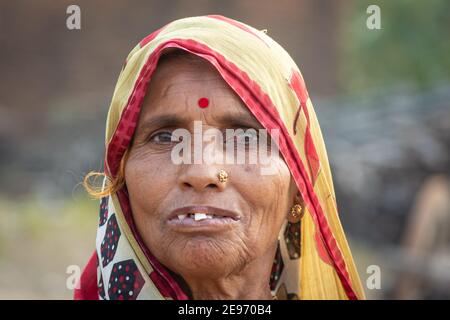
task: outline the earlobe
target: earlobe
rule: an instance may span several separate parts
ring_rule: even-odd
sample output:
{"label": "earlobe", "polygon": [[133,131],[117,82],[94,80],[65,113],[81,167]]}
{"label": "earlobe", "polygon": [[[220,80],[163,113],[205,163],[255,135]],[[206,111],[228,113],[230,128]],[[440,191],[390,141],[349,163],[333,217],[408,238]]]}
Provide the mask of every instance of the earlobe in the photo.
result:
{"label": "earlobe", "polygon": [[295,203],[299,203],[299,204],[303,203],[303,199],[300,193],[300,191],[297,191],[296,195],[295,196]]}

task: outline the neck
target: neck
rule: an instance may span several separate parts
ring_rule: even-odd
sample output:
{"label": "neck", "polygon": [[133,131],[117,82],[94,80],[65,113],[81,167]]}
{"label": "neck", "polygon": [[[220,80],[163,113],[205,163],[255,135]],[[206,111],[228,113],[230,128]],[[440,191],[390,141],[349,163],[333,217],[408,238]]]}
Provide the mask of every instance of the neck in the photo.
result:
{"label": "neck", "polygon": [[272,249],[267,254],[248,263],[242,270],[218,278],[198,277],[183,277],[190,290],[192,299],[197,300],[271,300],[272,298],[269,283],[273,260],[275,253]]}

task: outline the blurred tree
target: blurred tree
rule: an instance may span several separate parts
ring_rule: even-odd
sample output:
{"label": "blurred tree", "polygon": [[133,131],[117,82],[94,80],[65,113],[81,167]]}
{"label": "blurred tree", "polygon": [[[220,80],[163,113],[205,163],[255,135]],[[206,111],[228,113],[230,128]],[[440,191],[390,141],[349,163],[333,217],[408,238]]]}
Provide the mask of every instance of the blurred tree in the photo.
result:
{"label": "blurred tree", "polygon": [[[415,89],[426,89],[442,82],[450,81],[450,2],[445,0],[433,0],[429,1],[411,0],[385,1],[364,0],[356,2],[345,11],[347,17],[343,19],[341,37],[341,68],[339,74],[340,87],[344,93],[351,93],[373,89],[390,87],[398,85],[406,85],[411,86]],[[381,10],[381,30],[371,30],[367,28],[366,21],[370,14],[366,13],[367,7],[372,4],[377,4]]]}

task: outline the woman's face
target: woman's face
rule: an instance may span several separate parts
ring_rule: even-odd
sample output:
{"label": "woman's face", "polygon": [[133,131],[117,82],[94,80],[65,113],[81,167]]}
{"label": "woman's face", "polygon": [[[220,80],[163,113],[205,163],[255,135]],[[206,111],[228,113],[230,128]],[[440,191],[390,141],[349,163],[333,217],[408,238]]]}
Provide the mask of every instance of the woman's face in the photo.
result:
{"label": "woman's face", "polygon": [[[203,133],[212,128],[225,132],[225,129],[263,128],[239,98],[209,63],[194,57],[182,57],[160,63],[151,80],[125,167],[125,178],[135,223],[144,243],[161,263],[184,278],[199,276],[212,278],[237,273],[250,263],[261,257],[269,257],[268,270],[274,257],[279,232],[293,202],[296,190],[288,168],[280,155],[276,153],[270,156],[271,174],[261,175],[261,164],[211,164],[207,164],[206,158],[225,153],[223,145],[213,139],[201,141],[203,148],[203,164],[176,164],[173,160],[172,150],[179,142],[170,140],[174,129],[184,128],[193,134],[195,121],[200,121]],[[222,168],[229,174],[226,183],[219,182],[218,173]],[[200,108],[198,102],[200,98],[206,98],[210,101],[208,107]],[[243,144],[248,154],[258,152],[255,148]],[[202,215],[190,216],[194,212],[210,214],[211,220]],[[183,214],[187,214],[183,221]]]}

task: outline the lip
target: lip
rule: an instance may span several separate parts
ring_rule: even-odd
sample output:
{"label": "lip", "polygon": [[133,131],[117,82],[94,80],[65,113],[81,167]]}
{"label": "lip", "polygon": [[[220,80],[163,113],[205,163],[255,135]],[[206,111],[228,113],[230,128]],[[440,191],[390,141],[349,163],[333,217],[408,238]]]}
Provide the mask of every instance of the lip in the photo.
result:
{"label": "lip", "polygon": [[[215,232],[231,230],[238,224],[241,217],[238,213],[230,210],[209,206],[202,206],[186,206],[173,210],[168,216],[166,221],[169,227],[178,232],[192,233],[203,232]],[[202,213],[217,216],[210,219],[206,219],[195,221],[191,218],[185,218],[182,220],[178,220],[178,215],[187,215],[192,213]]]}
{"label": "lip", "polygon": [[216,207],[210,206],[205,206],[203,205],[199,206],[187,206],[175,209],[168,215],[168,220],[176,219],[179,215],[183,214],[196,213],[200,213],[209,214],[217,216],[227,217],[237,221],[240,220],[240,215],[233,211]]}

